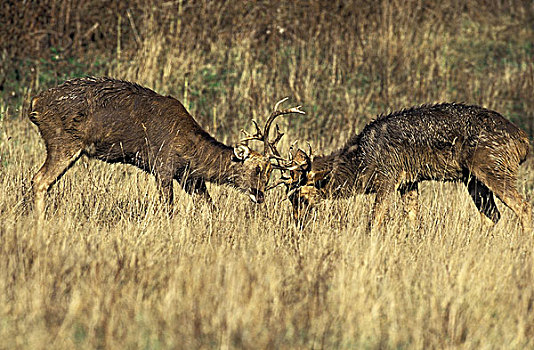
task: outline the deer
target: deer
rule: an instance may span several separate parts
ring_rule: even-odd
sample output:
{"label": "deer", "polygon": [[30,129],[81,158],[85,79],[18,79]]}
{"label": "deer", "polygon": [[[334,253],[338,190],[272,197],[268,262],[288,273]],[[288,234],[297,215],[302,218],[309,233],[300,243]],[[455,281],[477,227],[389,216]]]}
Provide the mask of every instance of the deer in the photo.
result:
{"label": "deer", "polygon": [[407,108],[386,115],[382,114],[365,126],[361,132],[349,138],[344,146],[330,154],[314,156],[310,146],[309,151],[294,147],[284,165],[290,176],[282,176],[276,185],[285,184],[288,198],[292,204],[294,220],[301,229],[311,219],[311,211],[321,200],[347,197],[356,194],[376,194],[366,232],[378,232],[388,212],[388,201],[394,193],[400,192],[405,212],[412,225],[416,224],[419,213],[418,196],[418,183],[425,181],[462,181],[482,217],[490,225],[496,224],[501,216],[494,199],[494,195],[514,212],[521,222],[523,232],[532,232],[532,207],[522,196],[516,187],[518,168],[525,160],[529,151],[529,140],[525,132],[497,112],[479,106],[456,103],[440,103]]}
{"label": "deer", "polygon": [[[163,96],[150,89],[131,82],[105,77],[85,77],[69,80],[58,86],[42,92],[31,99],[29,119],[37,126],[46,148],[46,161],[33,177],[32,184],[35,211],[42,217],[45,207],[45,194],[82,155],[109,163],[123,163],[133,165],[155,176],[163,202],[172,210],[173,202],[173,179],[177,181],[188,194],[204,199],[212,209],[216,209],[207,190],[206,182],[228,185],[248,195],[253,202],[258,204],[264,202],[264,193],[273,169],[278,167],[273,161],[273,150],[279,155],[275,145],[283,135],[276,126],[277,134],[274,141],[269,139],[270,126],[278,116],[293,113],[304,114],[300,106],[278,111],[278,106],[288,98],[279,101],[268,118],[262,131],[254,120],[256,134],[249,134],[235,146],[228,146],[216,140],[198,124],[178,100],[170,96]],[[251,139],[264,142],[263,154],[250,149],[248,143]]]}

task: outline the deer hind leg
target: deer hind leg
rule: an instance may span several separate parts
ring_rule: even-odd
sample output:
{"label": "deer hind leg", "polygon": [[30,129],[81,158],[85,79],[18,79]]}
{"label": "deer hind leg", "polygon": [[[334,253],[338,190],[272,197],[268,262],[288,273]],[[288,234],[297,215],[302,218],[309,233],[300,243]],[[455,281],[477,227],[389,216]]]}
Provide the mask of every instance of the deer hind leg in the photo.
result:
{"label": "deer hind leg", "polygon": [[412,228],[419,228],[420,224],[419,219],[419,200],[418,183],[417,182],[413,183],[410,183],[400,187],[399,190],[403,204],[404,208],[404,212],[409,221]]}
{"label": "deer hind leg", "polygon": [[173,184],[173,177],[162,176],[158,176],[158,185],[160,193],[160,200],[164,203],[169,214],[172,214],[173,210],[174,197]]}
{"label": "deer hind leg", "polygon": [[44,202],[46,193],[54,183],[58,181],[61,177],[75,162],[80,156],[82,151],[81,147],[71,148],[67,148],[65,145],[69,143],[64,143],[61,147],[51,146],[47,148],[47,156],[43,165],[40,169],[34,176],[32,180],[32,188],[34,199],[34,205],[36,213],[40,219],[44,216],[45,202]]}
{"label": "deer hind leg", "polygon": [[496,224],[499,220],[501,216],[499,211],[495,203],[493,193],[488,187],[474,176],[471,176],[466,182],[467,189],[475,205],[479,211],[484,222],[491,222],[491,226],[492,225]]}
{"label": "deer hind leg", "polygon": [[517,215],[521,223],[523,232],[532,232],[532,209],[530,204],[521,196],[516,187],[516,176],[507,172],[500,173],[496,175],[494,170],[479,174],[475,173],[476,176],[507,206]]}

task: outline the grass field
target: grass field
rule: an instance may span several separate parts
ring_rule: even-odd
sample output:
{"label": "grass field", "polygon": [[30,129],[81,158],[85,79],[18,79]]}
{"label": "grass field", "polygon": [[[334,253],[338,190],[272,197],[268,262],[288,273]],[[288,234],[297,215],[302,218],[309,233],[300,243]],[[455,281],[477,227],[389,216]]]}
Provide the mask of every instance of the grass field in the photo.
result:
{"label": "grass field", "polygon": [[[301,104],[308,115],[285,118],[279,123],[287,133],[280,146],[286,151],[292,140],[310,141],[316,153],[330,153],[377,114],[417,104],[444,101],[460,101],[492,107],[522,127],[532,138],[534,122],[534,9],[530,2],[514,1],[428,4],[420,1],[322,3],[317,1],[273,2],[168,2],[132,1],[129,6],[89,12],[87,8],[101,2],[51,1],[50,13],[21,12],[20,18],[49,29],[29,46],[22,35],[15,51],[2,50],[0,109],[0,349],[504,349],[534,349],[534,236],[521,232],[517,218],[498,201],[503,217],[495,227],[484,226],[463,184],[426,183],[421,186],[421,229],[414,232],[405,220],[399,198],[391,204],[391,216],[382,233],[371,236],[364,234],[373,197],[360,195],[347,199],[322,203],[312,224],[301,232],[294,227],[289,204],[281,188],[268,193],[265,204],[256,206],[244,195],[228,187],[208,186],[219,212],[214,213],[175,186],[176,215],[169,219],[160,202],[154,178],[131,166],[107,164],[83,158],[50,190],[46,218],[39,223],[32,214],[28,196],[32,177],[45,159],[45,149],[37,130],[25,116],[30,95],[71,77],[89,74],[129,79],[180,99],[207,131],[228,144],[238,141],[240,128],[249,128],[251,117],[262,121],[276,101],[288,95],[292,105]],[[518,188],[533,204],[534,160],[531,156],[521,167]]]}

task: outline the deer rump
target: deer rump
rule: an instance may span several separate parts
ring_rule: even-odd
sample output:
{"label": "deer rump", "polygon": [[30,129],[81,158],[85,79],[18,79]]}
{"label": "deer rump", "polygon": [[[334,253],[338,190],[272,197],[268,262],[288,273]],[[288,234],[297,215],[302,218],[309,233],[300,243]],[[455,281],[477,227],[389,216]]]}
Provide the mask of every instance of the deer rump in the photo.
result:
{"label": "deer rump", "polygon": [[162,96],[151,90],[132,83],[110,80],[86,78],[68,81],[57,88],[48,89],[34,98],[32,102],[30,120],[37,125],[47,147],[64,147],[64,153],[81,148],[83,154],[111,163],[120,162],[131,164],[149,172],[156,167],[157,158],[161,161],[168,155],[164,154],[170,150],[169,146],[178,133],[182,132],[183,136],[190,139],[183,142],[183,146],[192,145],[194,141],[191,136],[195,134],[206,134],[192,119],[181,103],[174,98]]}
{"label": "deer rump", "polygon": [[[386,211],[385,199],[395,190],[399,190],[409,216],[415,216],[417,203],[418,183],[426,180],[449,181],[463,181],[479,211],[496,223],[501,218],[493,197],[494,193],[520,217],[523,225],[530,225],[530,206],[523,199],[515,187],[519,165],[525,160],[529,149],[529,142],[525,133],[498,113],[478,106],[445,103],[433,105],[424,105],[380,116],[364,128],[361,133],[351,138],[343,148],[329,155],[315,157],[312,162],[313,186],[326,195],[334,197],[347,196],[353,193],[377,193],[372,213],[371,226],[379,226]],[[294,196],[292,201],[295,207],[298,198]]]}

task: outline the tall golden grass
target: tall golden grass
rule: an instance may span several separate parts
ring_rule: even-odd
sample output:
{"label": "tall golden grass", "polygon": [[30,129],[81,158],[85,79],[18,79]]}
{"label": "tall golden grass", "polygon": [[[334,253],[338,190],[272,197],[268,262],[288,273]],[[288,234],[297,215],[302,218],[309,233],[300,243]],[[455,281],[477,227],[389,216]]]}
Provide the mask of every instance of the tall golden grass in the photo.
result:
{"label": "tall golden grass", "polygon": [[[48,1],[49,7],[23,9],[13,21],[22,20],[40,36],[29,46],[21,35],[16,51],[0,50],[4,58],[0,79],[0,349],[112,349],[303,348],[427,349],[534,348],[534,274],[532,234],[522,234],[514,214],[498,202],[504,216],[495,227],[485,227],[462,184],[426,183],[421,190],[421,230],[413,231],[406,221],[398,198],[391,205],[391,216],[381,235],[369,236],[365,233],[372,195],[322,203],[312,224],[301,232],[295,229],[282,189],[268,194],[265,204],[253,206],[248,198],[227,187],[209,186],[219,211],[211,214],[206,206],[176,188],[176,216],[166,217],[152,177],[132,167],[82,159],[49,192],[46,220],[38,223],[31,213],[29,193],[31,177],[44,161],[45,151],[37,130],[25,116],[29,96],[68,77],[87,74],[106,75],[132,80],[180,99],[202,125],[221,141],[233,143],[252,118],[262,119],[277,100],[285,96],[302,105],[308,116],[283,119],[281,127],[287,131],[281,146],[286,149],[292,140],[310,141],[316,152],[332,152],[376,114],[424,102],[457,101],[480,104],[499,111],[532,134],[534,122],[533,8],[530,1],[489,1],[427,3],[422,1],[336,2],[170,2],[133,1],[108,10],[104,1]],[[532,157],[520,168],[519,191],[531,198],[534,186]]]}

